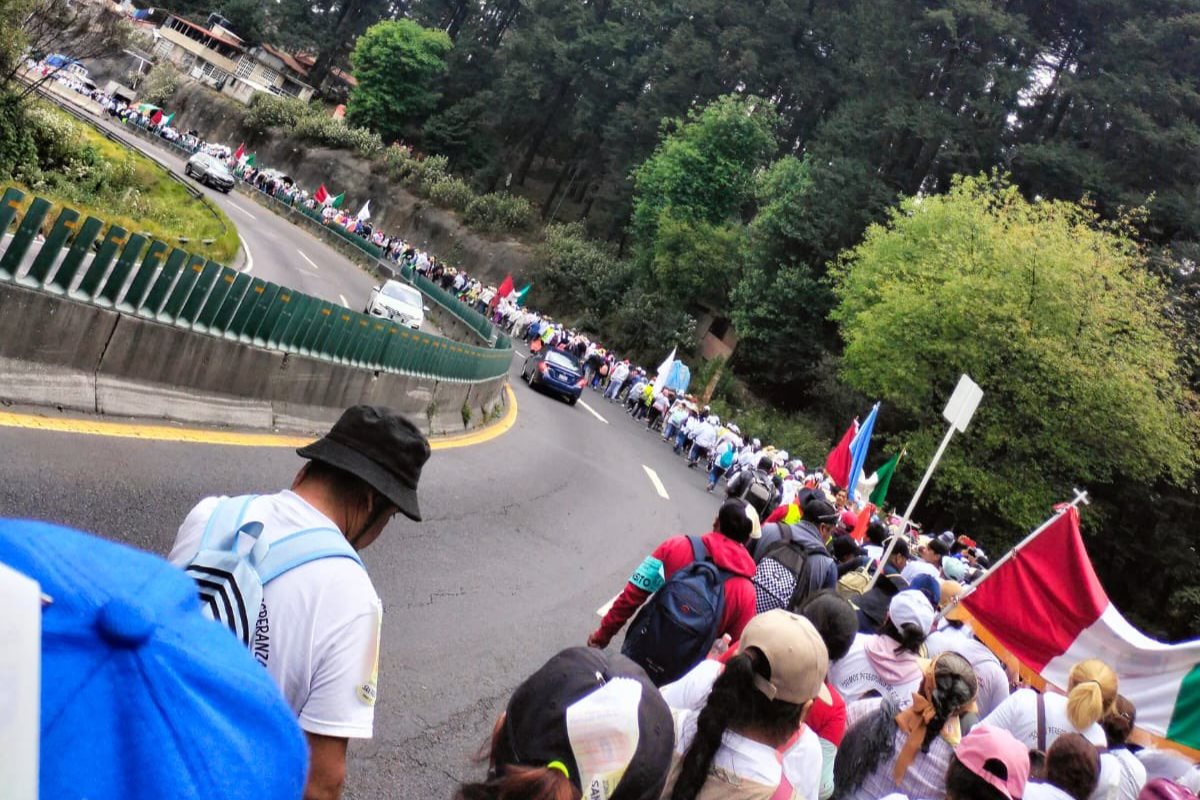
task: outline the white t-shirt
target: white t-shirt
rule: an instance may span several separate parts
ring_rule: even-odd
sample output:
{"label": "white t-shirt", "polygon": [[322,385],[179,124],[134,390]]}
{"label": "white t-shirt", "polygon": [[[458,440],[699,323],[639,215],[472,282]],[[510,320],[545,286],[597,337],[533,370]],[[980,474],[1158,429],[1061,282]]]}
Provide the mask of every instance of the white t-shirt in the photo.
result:
{"label": "white t-shirt", "polygon": [[[1100,756],[1101,769],[1096,788],[1090,796],[1088,800],[1125,800],[1122,790],[1123,774],[1124,770],[1120,761],[1112,755],[1103,752]],[[1136,800],[1137,792],[1128,800]]]}
{"label": "white t-shirt", "polygon": [[[382,606],[369,577],[361,566],[348,558],[324,558],[295,568],[270,582],[264,589],[263,610],[257,621],[252,653],[276,681],[304,731],[339,738],[368,738],[372,737]],[[294,492],[287,491],[258,497],[249,506],[244,519],[264,524],[260,539],[271,542],[303,529],[338,526]],[[180,528],[168,560],[179,567],[186,566],[199,547],[207,522],[221,498],[205,498],[190,512]]]}
{"label": "white t-shirt", "polygon": [[901,709],[912,704],[912,694],[919,690],[923,677],[919,674],[910,681],[894,685],[885,682],[876,671],[865,649],[865,645],[871,635],[858,633],[845,656],[830,665],[829,679],[848,705],[874,692],[883,698],[889,699]]}
{"label": "white t-shirt", "polygon": [[[982,721],[986,724],[1005,729],[1030,749],[1037,748],[1037,692],[1031,689],[1020,689],[1012,694]],[[1100,723],[1094,723],[1085,730],[1079,731],[1072,725],[1067,714],[1067,697],[1059,694],[1045,693],[1045,706],[1046,744],[1047,750],[1057,737],[1066,733],[1079,732],[1095,746],[1103,748],[1107,747],[1107,740]]]}
{"label": "white t-shirt", "polygon": [[1026,784],[1022,800],[1073,800],[1072,796],[1060,788],[1052,784],[1030,780]]}
{"label": "white t-shirt", "polygon": [[[801,724],[800,736],[794,745],[783,754],[782,767],[774,748],[730,731],[724,733],[721,746],[714,760],[715,766],[744,779],[769,786],[778,786],[784,774],[797,794],[805,800],[818,800],[823,759],[819,737],[807,724]],[[714,683],[723,671],[723,664],[707,658],[674,683],[661,687],[661,692],[676,719],[676,752],[681,756],[685,754],[695,735],[697,719],[706,702]]]}
{"label": "white t-shirt", "polygon": [[1124,747],[1120,747],[1109,751],[1108,755],[1116,761],[1121,766],[1121,774],[1117,797],[1121,800],[1136,800],[1141,790],[1147,782],[1147,772],[1145,767],[1135,754]]}
{"label": "white t-shirt", "polygon": [[933,659],[944,652],[955,652],[967,659],[974,671],[978,682],[977,702],[980,718],[985,717],[1006,700],[1010,693],[1008,675],[998,658],[981,642],[973,638],[967,631],[966,627],[958,628],[948,626],[931,633],[925,642],[929,659]]}

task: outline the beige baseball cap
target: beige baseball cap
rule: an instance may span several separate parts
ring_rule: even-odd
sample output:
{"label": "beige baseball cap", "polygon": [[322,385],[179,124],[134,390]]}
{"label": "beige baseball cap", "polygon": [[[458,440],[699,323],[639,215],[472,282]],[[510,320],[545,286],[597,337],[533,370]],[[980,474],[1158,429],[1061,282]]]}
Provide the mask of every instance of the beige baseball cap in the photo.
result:
{"label": "beige baseball cap", "polygon": [[775,609],[755,616],[745,628],[740,641],[739,653],[745,652],[748,647],[758,649],[765,657],[770,667],[770,680],[756,676],[755,686],[771,700],[778,700],[801,705],[817,697],[828,705],[833,701],[825,684],[829,663],[828,653],[824,642],[815,628],[808,619],[781,609]]}

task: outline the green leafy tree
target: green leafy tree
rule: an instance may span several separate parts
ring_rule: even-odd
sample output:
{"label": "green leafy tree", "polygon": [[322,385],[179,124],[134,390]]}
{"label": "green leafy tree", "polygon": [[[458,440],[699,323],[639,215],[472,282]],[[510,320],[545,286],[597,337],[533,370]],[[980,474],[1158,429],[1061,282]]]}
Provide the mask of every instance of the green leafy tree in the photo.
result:
{"label": "green leafy tree", "polygon": [[265,5],[257,0],[225,0],[220,9],[220,14],[228,20],[234,32],[249,45],[256,45],[262,42],[265,37],[268,23],[266,14]]}
{"label": "green leafy tree", "polygon": [[765,396],[794,408],[819,398],[815,377],[828,362],[825,353],[836,348],[836,331],[827,318],[835,300],[825,279],[827,263],[842,249],[856,243],[866,225],[884,215],[892,197],[866,162],[842,157],[823,158],[784,156],[757,175],[755,193],[758,209],[750,225],[750,242],[746,271],[731,295],[731,316],[740,341],[733,365],[740,374],[750,377]]}
{"label": "green leafy tree", "polygon": [[885,225],[871,226],[864,241],[842,257],[834,273],[838,306],[834,314],[845,342],[842,377],[853,387],[890,403],[906,419],[900,426],[917,464],[929,458],[945,426],[938,412],[961,373],[971,374],[984,389],[984,400],[969,430],[948,453],[932,486],[931,501],[952,518],[969,519],[977,531],[1006,534],[1034,525],[1073,485],[1122,481],[1186,480],[1194,464],[1198,425],[1173,339],[1179,332],[1163,315],[1166,297],[1162,283],[1143,268],[1143,256],[1122,225],[1101,223],[1093,209],[1062,201],[1027,202],[1011,184],[982,177],[957,180],[948,194],[906,200]]}
{"label": "green leafy tree", "polygon": [[151,68],[137,88],[140,96],[143,101],[158,105],[164,104],[176,93],[182,81],[182,77],[176,68],[169,62],[164,62],[155,65]]}
{"label": "green leafy tree", "polygon": [[778,121],[774,106],[760,98],[727,95],[690,114],[686,120],[675,120],[664,128],[664,135],[655,151],[633,174],[635,190],[631,231],[647,257],[653,252],[653,245],[664,211],[678,221],[720,224],[739,216],[743,206],[752,196],[754,172],[777,150],[775,131]]}
{"label": "green leafy tree", "polygon": [[436,105],[438,96],[434,83],[445,69],[446,57],[453,45],[445,32],[427,29],[408,19],[376,23],[359,39],[350,58],[358,84],[352,91],[347,111],[347,120],[350,124],[374,129],[386,140],[396,140],[409,126],[418,126]]}

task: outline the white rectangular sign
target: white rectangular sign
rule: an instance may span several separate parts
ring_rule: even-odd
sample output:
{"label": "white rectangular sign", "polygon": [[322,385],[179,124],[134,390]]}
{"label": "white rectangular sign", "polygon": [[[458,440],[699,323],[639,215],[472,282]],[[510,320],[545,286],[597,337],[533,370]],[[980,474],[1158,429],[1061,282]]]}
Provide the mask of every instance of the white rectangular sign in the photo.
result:
{"label": "white rectangular sign", "polygon": [[960,433],[965,431],[978,406],[983,394],[982,389],[968,376],[964,374],[960,378],[955,390],[948,402],[943,413],[946,420]]}

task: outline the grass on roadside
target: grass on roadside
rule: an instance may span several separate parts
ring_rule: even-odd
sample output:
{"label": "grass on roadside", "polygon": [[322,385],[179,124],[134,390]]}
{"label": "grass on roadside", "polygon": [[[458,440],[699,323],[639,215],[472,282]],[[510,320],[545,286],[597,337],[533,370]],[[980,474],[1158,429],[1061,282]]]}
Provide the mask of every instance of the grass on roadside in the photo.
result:
{"label": "grass on roadside", "polygon": [[42,196],[55,206],[47,220],[52,222],[63,205],[136,233],[140,233],[227,265],[232,262],[239,244],[236,226],[219,208],[203,199],[195,199],[157,163],[110,140],[95,129],[40,101],[29,108],[30,123],[39,127],[38,136],[53,140],[40,142],[39,153],[52,155],[43,159],[37,170],[20,175],[14,184],[28,195]]}

